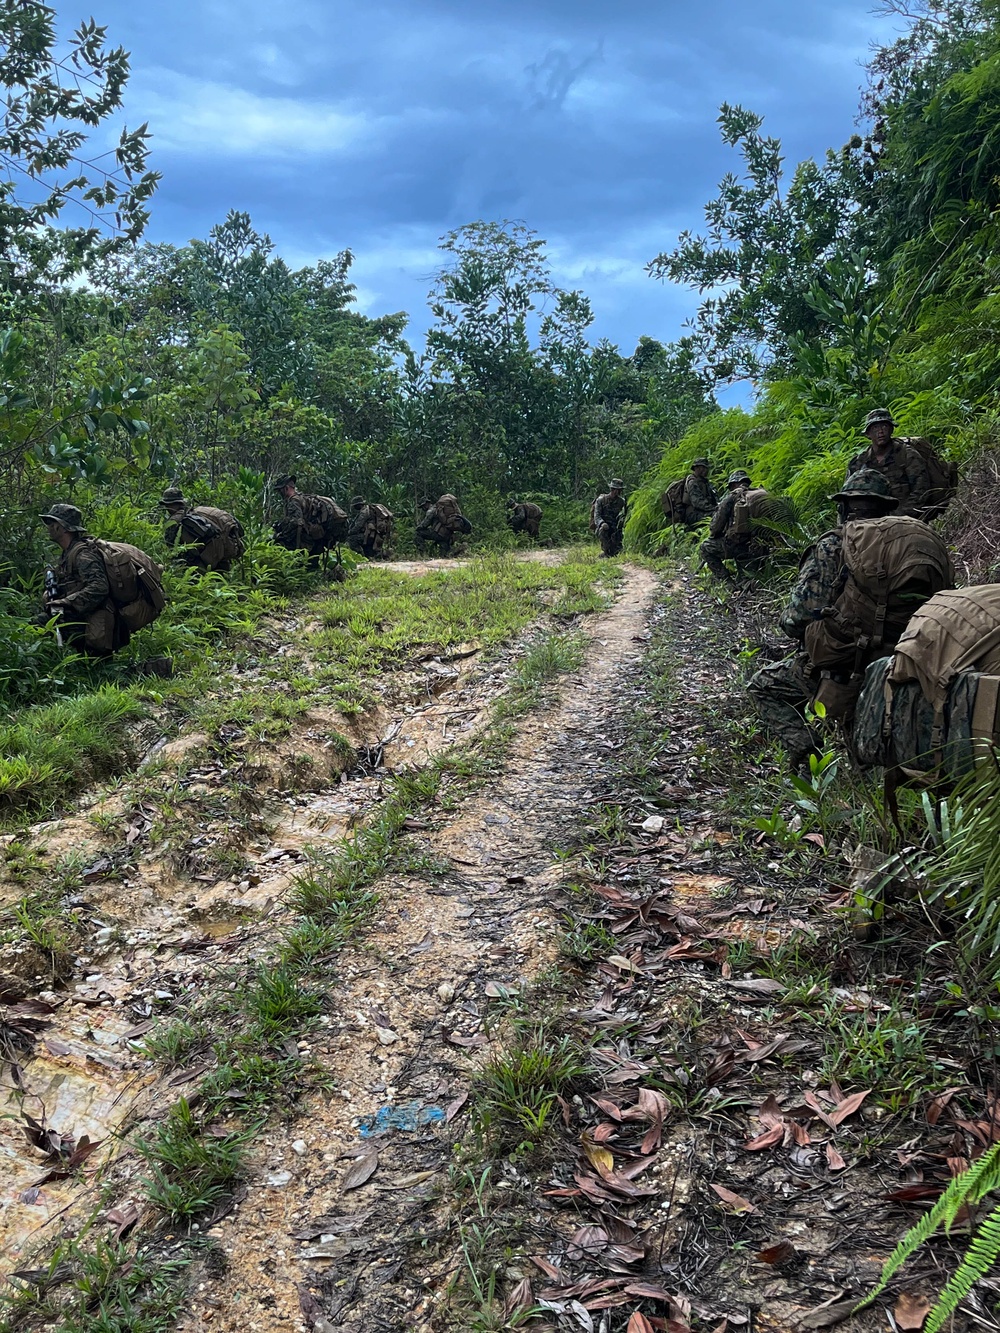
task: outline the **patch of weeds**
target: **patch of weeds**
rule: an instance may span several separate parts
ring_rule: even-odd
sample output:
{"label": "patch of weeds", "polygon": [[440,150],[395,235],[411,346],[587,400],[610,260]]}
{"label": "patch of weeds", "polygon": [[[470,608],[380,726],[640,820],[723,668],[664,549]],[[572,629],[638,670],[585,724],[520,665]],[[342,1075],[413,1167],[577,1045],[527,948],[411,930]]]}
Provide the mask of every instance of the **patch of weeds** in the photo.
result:
{"label": "patch of weeds", "polygon": [[174,1223],[189,1223],[216,1206],[233,1191],[245,1173],[244,1146],[253,1133],[249,1129],[219,1137],[204,1131],[186,1099],[182,1098],[158,1127],[155,1138],[138,1141],[137,1148],[151,1167],[151,1177],[146,1183],[146,1194],[152,1204],[162,1210]]}
{"label": "patch of weeds", "polygon": [[301,1031],[307,1023],[322,1013],[322,1001],[317,993],[303,986],[301,974],[284,962],[276,967],[260,965],[252,982],[242,997],[241,1008],[255,1025],[260,1035],[268,1041],[282,1038],[294,1031]]}
{"label": "patch of weeds", "polygon": [[5,871],[9,878],[16,881],[42,873],[46,870],[44,858],[28,843],[20,839],[12,839],[3,849],[2,853]]}
{"label": "patch of weeds", "polygon": [[229,1111],[236,1107],[243,1113],[264,1120],[280,1109],[287,1110],[315,1083],[312,1070],[298,1056],[278,1055],[253,1049],[254,1043],[247,1038],[237,1042],[219,1041],[215,1048],[221,1064],[202,1082],[201,1091],[210,1106]]}
{"label": "patch of weeds", "polygon": [[205,1021],[172,1020],[161,1024],[145,1035],[142,1042],[143,1052],[148,1058],[159,1061],[169,1068],[177,1067],[210,1047],[212,1035]]}
{"label": "patch of weeds", "polygon": [[146,1248],[97,1239],[90,1249],[75,1241],[59,1241],[42,1268],[35,1267],[34,1281],[12,1294],[0,1295],[0,1333],[25,1333],[45,1327],[64,1333],[167,1333],[187,1305],[186,1271],[191,1261],[191,1254],[159,1255]]}
{"label": "patch of weeds", "polygon": [[588,962],[605,957],[616,950],[618,944],[613,934],[599,921],[579,920],[567,914],[563,919],[564,929],[559,941],[560,952],[565,957],[575,962]]}
{"label": "patch of weeds", "polygon": [[[8,928],[4,931],[5,939],[15,950],[30,954],[37,973],[47,972],[51,983],[69,978],[74,972],[73,946],[74,932],[68,925],[58,897],[50,892],[28,895],[13,905],[10,911]],[[69,917],[69,921],[75,923],[75,918]]]}
{"label": "patch of weeds", "polygon": [[333,955],[343,946],[345,935],[336,923],[329,924],[307,917],[285,933],[279,951],[279,961],[283,964],[296,966],[303,964],[312,965]]}
{"label": "patch of weeds", "polygon": [[896,1111],[947,1080],[946,1071],[938,1071],[935,1053],[928,1043],[930,1024],[896,1004],[888,1012],[863,1011],[857,1014],[847,1014],[831,1005],[816,1019],[825,1034],[826,1053],[818,1071],[822,1081],[836,1079],[841,1086],[849,1088],[873,1088],[876,1099]]}
{"label": "patch of weeds", "polygon": [[555,1035],[550,1021],[542,1020],[526,1031],[514,1031],[504,1049],[487,1060],[473,1080],[472,1122],[477,1138],[494,1150],[530,1152],[543,1143],[552,1131],[559,1112],[558,1102],[587,1071],[587,1063],[577,1042],[569,1034]]}

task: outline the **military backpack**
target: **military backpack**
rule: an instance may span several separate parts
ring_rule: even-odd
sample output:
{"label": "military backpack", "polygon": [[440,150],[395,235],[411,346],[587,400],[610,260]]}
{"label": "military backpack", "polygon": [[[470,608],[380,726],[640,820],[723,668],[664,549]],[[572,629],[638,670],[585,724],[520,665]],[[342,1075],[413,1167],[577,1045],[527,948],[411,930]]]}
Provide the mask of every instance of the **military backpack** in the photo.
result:
{"label": "military backpack", "polygon": [[747,490],[736,502],[726,536],[730,538],[745,538],[792,521],[793,515],[791,505],[784,497],[773,495],[763,488]]}
{"label": "military backpack", "polygon": [[306,523],[320,530],[322,539],[327,546],[339,544],[347,537],[349,526],[348,515],[334,500],[326,496],[307,494],[299,495],[302,504],[303,514]]}
{"label": "military backpack", "polygon": [[450,493],[446,493],[437,500],[435,507],[437,511],[438,521],[453,534],[460,533],[468,534],[472,530],[471,525],[462,513],[456,497]]}
{"label": "military backpack", "polygon": [[928,470],[931,488],[919,499],[924,519],[929,521],[943,513],[956,493],[958,482],[958,466],[956,462],[941,457],[934,449],[929,440],[923,437],[897,437],[921,456]]}
{"label": "military backpack", "polygon": [[240,559],[245,553],[246,546],[244,532],[241,524],[228,512],[212,506],[199,506],[191,510],[192,514],[207,521],[213,530],[210,540],[219,535],[224,539],[222,559]]}
{"label": "military backpack", "polygon": [[940,591],[914,614],[892,657],[880,658],[866,673],[852,739],[859,762],[866,766],[900,766],[909,772],[957,778],[990,753],[1000,740],[1000,583]]}
{"label": "military backpack", "polygon": [[686,521],[686,506],[684,502],[684,496],[687,477],[682,477],[671,483],[662,494],[660,502],[664,514],[668,521],[674,524]]}
{"label": "military backpack", "polygon": [[952,585],[953,575],[950,557],[942,538],[924,522],[909,517],[889,516],[878,519],[846,522],[841,530],[844,585],[832,606],[805,628],[805,647],[815,668],[860,679],[864,666],[897,643],[915,610],[936,593]]}

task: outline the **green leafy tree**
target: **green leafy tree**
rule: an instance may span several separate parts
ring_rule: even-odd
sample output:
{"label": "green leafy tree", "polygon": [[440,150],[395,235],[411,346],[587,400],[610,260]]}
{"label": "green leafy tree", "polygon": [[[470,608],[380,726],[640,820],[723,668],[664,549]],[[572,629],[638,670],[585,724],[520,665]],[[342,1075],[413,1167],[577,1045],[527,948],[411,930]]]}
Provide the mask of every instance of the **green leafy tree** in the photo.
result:
{"label": "green leafy tree", "polygon": [[[147,169],[148,134],[146,125],[122,131],[109,168],[83,155],[89,133],[120,108],[129,73],[129,55],[123,48],[107,46],[106,30],[91,20],[80,25],[63,54],[59,54],[54,9],[35,0],[0,0],[0,84],[4,88],[0,130],[0,154],[5,178],[0,184],[0,271],[8,289],[27,289],[42,273],[59,278],[85,267],[98,253],[136,241],[148,221],[148,204],[160,177]],[[86,221],[59,233],[51,229],[68,208],[70,216],[82,214]]]}

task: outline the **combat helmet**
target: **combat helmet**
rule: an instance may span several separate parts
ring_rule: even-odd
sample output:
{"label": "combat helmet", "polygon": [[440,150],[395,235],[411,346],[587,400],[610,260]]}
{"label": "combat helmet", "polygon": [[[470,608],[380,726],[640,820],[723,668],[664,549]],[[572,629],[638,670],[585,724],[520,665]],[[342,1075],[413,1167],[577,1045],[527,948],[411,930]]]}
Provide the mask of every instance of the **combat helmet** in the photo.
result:
{"label": "combat helmet", "polygon": [[887,509],[895,509],[899,502],[893,495],[885,477],[878,471],[869,468],[860,470],[848,476],[842,489],[837,493],[828,497],[834,502],[848,502],[864,498],[880,500]]}
{"label": "combat helmet", "polygon": [[710,463],[708,459],[704,457],[697,457],[691,461],[690,467],[692,470],[699,467],[703,467],[706,469],[710,469]]}
{"label": "combat helmet", "polygon": [[182,491],[179,487],[172,486],[165,489],[161,498],[157,503],[159,507],[169,508],[180,505],[184,505],[186,501]]}
{"label": "combat helmet", "polygon": [[43,522],[58,522],[66,529],[73,532],[83,532],[84,528],[81,510],[74,505],[63,503],[56,503],[51,506],[48,512],[40,516]]}
{"label": "combat helmet", "polygon": [[751,479],[750,475],[745,469],[737,469],[730,474],[726,486],[731,487],[745,483],[750,483]]}
{"label": "combat helmet", "polygon": [[891,413],[887,408],[876,408],[868,413],[864,423],[863,432],[866,433],[873,425],[883,423],[887,424],[891,427],[896,426]]}

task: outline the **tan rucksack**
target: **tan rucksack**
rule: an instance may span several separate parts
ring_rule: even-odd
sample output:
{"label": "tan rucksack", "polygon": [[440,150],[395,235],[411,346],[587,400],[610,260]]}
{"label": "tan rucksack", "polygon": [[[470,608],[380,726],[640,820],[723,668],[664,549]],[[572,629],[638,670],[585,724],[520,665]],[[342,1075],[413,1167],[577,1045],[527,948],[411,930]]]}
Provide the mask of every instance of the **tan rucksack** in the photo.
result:
{"label": "tan rucksack", "polygon": [[941,457],[926,437],[897,437],[921,456],[927,468],[930,481],[930,489],[918,498],[925,521],[929,521],[943,513],[956,493],[959,475],[957,463]]}
{"label": "tan rucksack", "polygon": [[789,502],[782,497],[773,495],[763,488],[755,488],[748,491],[736,502],[726,536],[730,538],[741,538],[767,531],[770,525],[790,522],[793,516]]}
{"label": "tan rucksack", "polygon": [[912,680],[917,681],[925,698],[938,711],[943,708],[950,685],[958,674],[970,670],[992,675],[1000,674],[1000,584],[986,584],[969,588],[942,590],[915,612],[897,645],[888,679],[894,686]]}
{"label": "tan rucksack", "polygon": [[162,568],[143,551],[128,543],[95,539],[94,543],[100,552],[108,579],[111,599],[118,614],[131,634],[156,620],[167,603],[162,581]]}
{"label": "tan rucksack", "polygon": [[221,555],[222,559],[240,559],[245,552],[245,539],[241,524],[228,512],[212,506],[198,506],[193,509],[193,513],[209,521],[216,529],[223,539]]}
{"label": "tan rucksack", "polygon": [[942,538],[924,522],[910,517],[889,516],[878,519],[849,521],[842,528],[842,559],[847,578],[841,593],[821,619],[807,625],[804,645],[815,668],[859,678],[864,666],[897,644],[915,610],[932,596],[954,584],[950,557]]}

